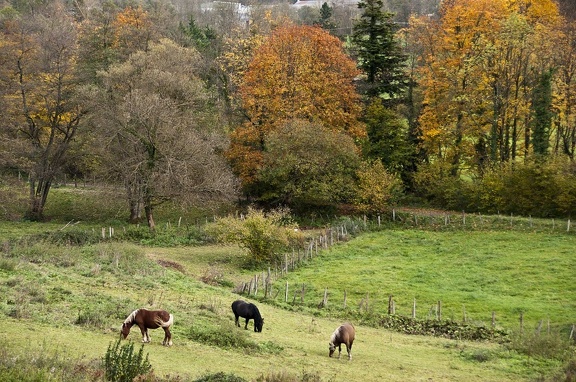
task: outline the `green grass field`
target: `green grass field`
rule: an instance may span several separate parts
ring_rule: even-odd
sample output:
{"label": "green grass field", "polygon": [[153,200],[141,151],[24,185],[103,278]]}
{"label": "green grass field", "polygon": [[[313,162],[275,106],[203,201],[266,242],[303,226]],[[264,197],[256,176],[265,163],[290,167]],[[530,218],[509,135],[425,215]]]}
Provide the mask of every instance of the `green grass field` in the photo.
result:
{"label": "green grass field", "polygon": [[285,281],[297,288],[304,284],[306,289],[305,302],[315,305],[322,300],[325,287],[329,292],[329,304],[339,306],[343,305],[344,290],[347,295],[347,305],[357,305],[368,295],[370,308],[377,311],[387,312],[389,295],[394,295],[397,314],[411,315],[415,298],[417,317],[424,318],[436,314],[437,304],[441,300],[442,317],[457,320],[466,320],[491,326],[493,311],[498,326],[510,329],[518,329],[521,312],[526,327],[535,328],[541,320],[567,333],[576,320],[576,284],[574,280],[576,265],[576,237],[569,235],[540,233],[502,232],[435,232],[420,230],[387,230],[363,235],[349,242],[334,247],[304,267],[277,282],[277,288],[284,288]]}
{"label": "green grass field", "polygon": [[[96,362],[105,354],[108,345],[117,338],[122,320],[136,307],[164,307],[175,314],[174,346],[168,350],[160,345],[163,333],[152,332],[153,342],[145,346],[156,374],[161,376],[178,375],[189,381],[206,374],[220,372],[232,373],[249,380],[279,372],[301,375],[316,373],[322,380],[387,381],[529,381],[556,373],[562,364],[562,360],[527,356],[496,343],[463,341],[421,336],[409,336],[356,323],[358,332],[353,362],[327,358],[327,344],[331,333],[342,320],[330,310],[323,314],[285,310],[257,300],[265,320],[263,334],[234,328],[230,304],[238,296],[228,287],[211,286],[199,281],[207,274],[218,274],[232,284],[247,277],[251,272],[238,268],[240,251],[233,247],[209,246],[200,247],[154,248],[122,243],[107,243],[78,247],[30,243],[24,247],[4,247],[0,261],[0,312],[5,323],[0,342],[17,354],[57,354],[61,357]],[[503,268],[517,264],[516,272],[523,273],[523,259],[532,262],[527,269],[545,270],[573,243],[572,239],[548,241],[561,250],[544,258],[538,253],[547,252],[543,239],[521,233],[514,245],[510,243],[512,236],[495,233],[476,237],[473,258],[464,260],[465,242],[475,235],[416,231],[387,231],[364,235],[336,247],[287,277],[290,283],[307,282],[311,290],[329,287],[333,296],[339,288],[349,290],[349,304],[368,291],[377,305],[378,292],[392,290],[398,301],[398,314],[408,314],[408,308],[399,303],[405,299],[411,302],[414,295],[420,300],[434,302],[441,290],[447,315],[451,301],[459,302],[468,294],[457,289],[477,280],[479,271],[491,276],[492,283],[497,277],[497,259],[506,251],[510,256]],[[555,265],[555,276],[542,271],[539,290],[555,298],[551,304],[537,298],[525,300],[535,293],[529,281],[517,280],[510,290],[530,289],[518,295],[510,293],[506,301],[521,301],[527,312],[547,312],[552,321],[567,324],[573,307],[574,288],[568,281],[570,261],[566,260]],[[258,346],[258,351],[207,344],[192,339],[190,333],[198,330],[215,335],[239,331]],[[501,283],[483,284],[484,296],[477,291],[477,302],[468,306],[471,317],[494,308],[497,294],[507,283]],[[478,242],[484,242],[490,249],[484,262]],[[521,248],[541,248],[530,255],[522,254]],[[139,342],[139,332],[134,329],[129,338]],[[334,269],[343,266],[346,272],[339,274]],[[557,301],[564,307],[554,308]],[[560,285],[565,291],[554,291]],[[339,302],[331,297],[330,304]]]}
{"label": "green grass field", "polygon": [[[276,298],[263,299],[261,288],[257,296],[239,296],[233,292],[234,286],[250,279],[256,271],[243,269],[243,254],[236,246],[204,245],[177,245],[178,240],[170,241],[169,235],[186,235],[201,213],[184,215],[187,227],[160,230],[154,246],[115,240],[96,242],[100,227],[122,222],[119,201],[101,209],[102,197],[92,204],[85,191],[79,196],[71,189],[59,189],[49,207],[51,222],[0,221],[0,315],[4,324],[0,336],[0,381],[102,381],[102,374],[81,374],[82,370],[98,370],[109,345],[118,338],[121,323],[132,310],[141,307],[167,309],[175,315],[172,348],[161,347],[162,331],[152,331],[152,343],[144,345],[156,376],[167,381],[193,381],[208,374],[226,372],[251,381],[472,381],[505,381],[548,382],[565,381],[569,372],[561,370],[574,360],[574,345],[568,346],[569,329],[576,320],[576,286],[574,279],[576,238],[569,233],[522,230],[483,231],[453,229],[445,231],[405,228],[366,233],[332,247],[275,282]],[[464,315],[474,325],[489,325],[494,310],[498,326],[511,332],[510,342],[474,341],[402,334],[375,326],[354,312],[367,295],[369,312],[386,313],[389,295],[394,295],[397,315],[411,316],[414,298],[417,304],[417,318],[434,318],[437,302],[442,300],[442,318],[462,321]],[[328,358],[328,341],[333,330],[348,318],[358,327],[352,362]],[[235,328],[230,303],[239,297],[256,302],[266,320],[262,334]],[[162,216],[181,216],[167,211],[157,219],[159,228],[170,226]],[[524,335],[517,338],[520,312],[524,318]],[[542,319],[545,323],[541,336],[534,336],[534,329]],[[292,296],[305,285],[304,303]],[[134,328],[129,338],[139,346],[140,334]],[[327,287],[328,306],[317,309]],[[289,302],[283,301],[286,282],[290,285]],[[347,309],[342,309],[344,290],[347,294]],[[549,319],[551,335],[546,334]]]}

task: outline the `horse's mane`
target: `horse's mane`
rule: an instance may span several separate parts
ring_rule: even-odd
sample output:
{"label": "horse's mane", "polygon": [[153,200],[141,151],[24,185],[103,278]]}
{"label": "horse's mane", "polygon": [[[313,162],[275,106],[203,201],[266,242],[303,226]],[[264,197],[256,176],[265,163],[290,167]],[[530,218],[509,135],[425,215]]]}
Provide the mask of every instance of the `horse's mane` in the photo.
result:
{"label": "horse's mane", "polygon": [[339,335],[341,326],[335,329],[330,338],[330,343],[332,344],[336,341],[336,337]]}
{"label": "horse's mane", "polygon": [[252,304],[254,308],[254,320],[260,322],[262,321],[262,317],[260,313],[258,307],[257,309],[256,305]]}
{"label": "horse's mane", "polygon": [[124,324],[132,324],[134,321],[136,316],[140,309],[136,309],[125,319]]}

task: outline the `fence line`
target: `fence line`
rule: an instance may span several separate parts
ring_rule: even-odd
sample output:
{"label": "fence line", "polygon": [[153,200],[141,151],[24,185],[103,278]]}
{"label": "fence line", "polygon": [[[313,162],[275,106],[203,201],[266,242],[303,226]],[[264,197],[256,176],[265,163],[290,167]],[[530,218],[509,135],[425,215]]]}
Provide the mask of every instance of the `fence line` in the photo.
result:
{"label": "fence line", "polygon": [[[351,219],[340,225],[324,229],[315,237],[311,238],[304,247],[304,253],[300,254],[300,250],[293,249],[291,257],[285,254],[283,263],[275,266],[274,274],[268,267],[268,277],[263,279],[264,299],[276,299],[281,292],[281,288],[277,289],[275,294],[273,284],[285,276],[288,272],[293,270],[319,255],[319,251],[326,250],[339,242],[346,241],[353,235],[359,232],[380,229],[384,224],[381,215],[377,215],[373,222],[365,215],[360,219]],[[502,227],[527,228],[534,230],[538,224],[541,230],[548,230],[552,232],[561,227],[554,219],[546,224],[542,224],[542,220],[534,221],[531,216],[527,218],[510,216],[488,216],[477,214],[463,214],[434,213],[426,215],[400,212],[393,209],[390,218],[391,224],[414,227],[442,229],[442,227],[451,227],[456,225],[474,228],[491,228],[495,225]],[[442,303],[439,299],[430,309],[427,314],[427,318],[442,320]],[[234,291],[242,294],[257,297],[257,289],[251,284],[242,283],[240,288],[236,287]],[[304,284],[300,288],[295,289],[291,304],[295,304],[298,296],[302,305],[304,303],[306,288]],[[358,306],[358,310],[367,312],[370,308],[369,294],[365,294]],[[396,315],[396,303],[392,295],[389,295],[388,315]],[[319,309],[328,307],[328,289],[325,288],[322,300],[318,304]],[[290,284],[286,281],[284,285],[284,302],[289,304],[290,296]],[[411,315],[413,319],[417,319],[416,300],[414,297]],[[491,327],[496,328],[496,311],[491,311]],[[468,323],[470,319],[463,305],[462,312],[462,321]],[[343,299],[343,307],[347,308],[348,300],[347,292],[345,289]],[[524,328],[523,313],[519,313],[520,331]],[[571,222],[568,218],[565,232],[571,233]],[[575,325],[571,325],[570,340],[575,337]],[[541,331],[542,320],[537,331]]]}

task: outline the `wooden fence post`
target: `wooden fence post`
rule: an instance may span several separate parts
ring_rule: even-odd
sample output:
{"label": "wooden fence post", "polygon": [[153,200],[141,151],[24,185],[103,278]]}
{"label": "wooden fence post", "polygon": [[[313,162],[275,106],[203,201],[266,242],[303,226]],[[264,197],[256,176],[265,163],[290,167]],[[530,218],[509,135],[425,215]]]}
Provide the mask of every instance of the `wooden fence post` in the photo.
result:
{"label": "wooden fence post", "polygon": [[439,300],[437,304],[437,318],[440,322],[442,319],[442,304],[440,300]]}
{"label": "wooden fence post", "polygon": [[285,302],[289,301],[288,300],[288,282],[286,282],[285,287]]}

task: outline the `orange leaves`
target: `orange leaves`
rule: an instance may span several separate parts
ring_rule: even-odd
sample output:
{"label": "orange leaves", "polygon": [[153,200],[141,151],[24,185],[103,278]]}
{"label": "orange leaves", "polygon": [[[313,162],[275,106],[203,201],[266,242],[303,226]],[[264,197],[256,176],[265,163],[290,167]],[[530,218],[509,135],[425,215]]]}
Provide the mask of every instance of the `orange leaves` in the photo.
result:
{"label": "orange leaves", "polygon": [[345,55],[340,41],[320,28],[305,26],[288,25],[276,29],[267,41],[257,49],[245,75],[240,90],[244,106],[252,121],[257,123],[265,130],[286,119],[300,118],[320,120],[329,128],[362,134],[356,128],[358,115],[360,111],[359,98],[352,81],[358,72],[353,61]]}
{"label": "orange leaves", "polygon": [[152,36],[152,23],[149,18],[148,13],[140,6],[136,8],[129,6],[116,16],[114,23],[115,36],[114,41],[114,46],[118,49],[122,56],[126,57],[130,54],[138,50],[145,50]]}
{"label": "orange leaves", "polygon": [[354,62],[344,53],[341,41],[320,28],[307,26],[286,25],[276,28],[269,37],[256,48],[242,79],[239,91],[243,107],[250,122],[248,126],[236,130],[232,137],[232,146],[228,153],[229,158],[245,183],[249,183],[255,179],[265,145],[266,135],[288,120],[299,119],[318,122],[327,128],[336,131],[344,132],[354,138],[365,137],[364,126],[357,121],[361,110],[359,95],[354,88],[353,79],[358,73]]}

